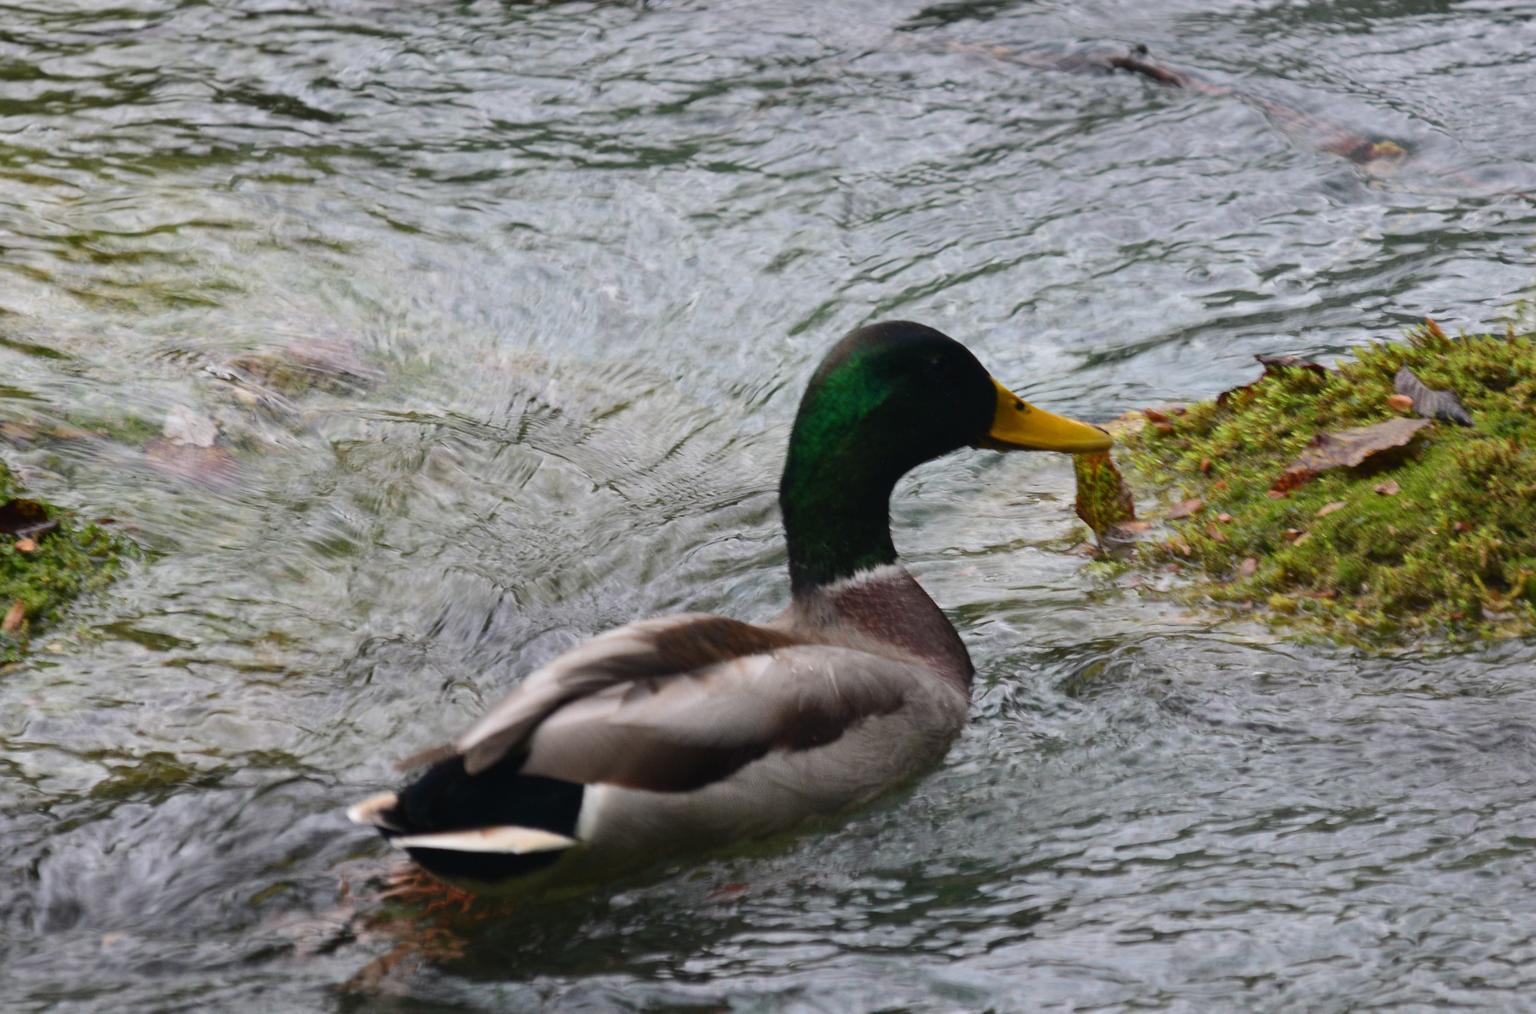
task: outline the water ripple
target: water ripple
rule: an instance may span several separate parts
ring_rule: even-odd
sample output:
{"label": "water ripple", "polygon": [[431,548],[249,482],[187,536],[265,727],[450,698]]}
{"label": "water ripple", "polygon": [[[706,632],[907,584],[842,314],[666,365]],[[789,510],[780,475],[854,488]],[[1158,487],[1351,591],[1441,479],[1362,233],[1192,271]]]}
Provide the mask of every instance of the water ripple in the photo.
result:
{"label": "water ripple", "polygon": [[[1532,121],[1510,97],[1534,50],[1519,5],[923,2],[696,2],[225,4],[128,0],[103,9],[11,4],[0,42],[0,399],[7,462],[52,499],[116,518],[147,552],[124,579],[0,680],[0,825],[9,847],[0,968],[17,1004],[118,1009],[309,1009],[396,944],[364,900],[383,853],[341,824],[338,806],[393,779],[392,760],[450,736],[532,667],[604,627],[647,613],[692,607],[762,617],[782,605],[784,560],[773,493],[783,441],[805,375],[836,333],[881,314],[926,319],[964,339],[1011,385],[1054,407],[1099,418],[1154,401],[1201,397],[1250,378],[1256,351],[1336,355],[1430,314],[1451,327],[1482,327],[1530,285]],[[893,510],[898,546],[960,627],[980,667],[973,722],[941,772],[836,831],[457,929],[461,954],[417,963],[389,982],[410,1004],[461,1008],[1028,1009],[1050,1006],[1315,1009],[1352,1005],[1517,1007],[1532,990],[1535,706],[1529,643],[1376,658],[1305,646],[1098,586],[1074,555],[1067,465],[970,455],[925,468],[903,484]],[[1056,67],[1055,56],[1132,43],[1236,90],[1217,96]],[[1268,102],[1412,147],[1403,172],[1373,177],[1329,152]]]}

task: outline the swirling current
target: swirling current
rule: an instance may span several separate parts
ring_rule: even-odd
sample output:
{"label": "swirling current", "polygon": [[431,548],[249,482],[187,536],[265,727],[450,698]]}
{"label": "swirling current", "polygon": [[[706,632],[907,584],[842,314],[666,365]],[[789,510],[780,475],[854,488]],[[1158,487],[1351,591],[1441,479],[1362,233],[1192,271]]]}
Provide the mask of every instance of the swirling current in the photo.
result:
{"label": "swirling current", "polygon": [[[1380,655],[1292,642],[1098,584],[1077,555],[1068,464],[975,452],[927,466],[900,486],[892,517],[902,555],[959,627],[979,667],[973,721],[941,769],[899,798],[823,833],[451,928],[451,940],[390,920],[372,884],[394,858],[340,815],[346,802],[395,783],[393,760],[450,737],[540,661],[613,623],[678,608],[769,616],[787,593],[774,487],[798,393],[823,349],[851,326],[886,317],[921,319],[965,341],[1010,386],[1050,408],[1094,420],[1250,380],[1255,352],[1336,356],[1430,315],[1448,329],[1493,328],[1535,281],[1534,13],[1522,3],[922,0],[389,3],[384,0],[36,0],[0,15],[0,420],[10,425],[0,454],[37,494],[117,523],[144,554],[0,676],[0,1006],[8,1010],[1210,1010],[1525,1009],[1536,994],[1536,650],[1528,641]],[[1095,64],[1093,54],[1132,48],[1224,87],[1183,90]],[[1332,129],[1391,139],[1411,155],[1384,167],[1337,154]]]}

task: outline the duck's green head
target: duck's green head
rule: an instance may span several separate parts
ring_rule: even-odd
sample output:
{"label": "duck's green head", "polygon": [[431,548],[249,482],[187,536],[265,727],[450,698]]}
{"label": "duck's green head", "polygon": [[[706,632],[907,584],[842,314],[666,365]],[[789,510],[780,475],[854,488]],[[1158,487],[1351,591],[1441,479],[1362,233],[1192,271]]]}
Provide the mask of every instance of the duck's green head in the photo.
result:
{"label": "duck's green head", "polygon": [[1035,408],[1000,385],[965,347],[933,328],[897,320],[863,327],[845,336],[822,361],[801,399],[779,492],[789,549],[792,586],[797,593],[896,560],[888,523],[888,498],[899,476],[920,464],[965,446],[1003,450],[1050,450],[1074,453],[1108,450],[1112,439],[1101,429]]}

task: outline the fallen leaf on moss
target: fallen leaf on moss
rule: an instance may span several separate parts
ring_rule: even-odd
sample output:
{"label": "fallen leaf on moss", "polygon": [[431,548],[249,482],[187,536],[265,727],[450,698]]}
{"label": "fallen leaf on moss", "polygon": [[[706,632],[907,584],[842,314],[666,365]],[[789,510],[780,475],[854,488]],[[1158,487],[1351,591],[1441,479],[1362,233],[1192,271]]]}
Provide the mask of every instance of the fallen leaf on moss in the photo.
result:
{"label": "fallen leaf on moss", "polygon": [[1107,452],[1074,455],[1074,466],[1077,488],[1075,512],[1094,532],[1100,542],[1112,525],[1136,519],[1131,491]]}
{"label": "fallen leaf on moss", "polygon": [[1402,366],[1394,376],[1394,388],[1398,396],[1405,396],[1411,399],[1411,407],[1422,417],[1454,422],[1469,427],[1474,424],[1473,418],[1461,403],[1455,394],[1450,391],[1428,388],[1407,366]]}
{"label": "fallen leaf on moss", "polygon": [[1150,522],[1135,520],[1114,523],[1108,530],[1107,534],[1112,537],[1130,540],[1151,530],[1153,526]]}
{"label": "fallen leaf on moss", "polygon": [[1272,485],[1272,491],[1286,492],[1303,484],[1322,472],[1338,468],[1358,466],[1369,459],[1404,446],[1421,430],[1433,424],[1424,419],[1393,418],[1382,422],[1332,433],[1319,433]]}
{"label": "fallen leaf on moss", "polygon": [[1224,524],[1231,523],[1234,519],[1232,515],[1228,513],[1222,512],[1217,515],[1217,521]]}
{"label": "fallen leaf on moss", "polygon": [[1238,568],[1238,577],[1243,578],[1252,577],[1256,572],[1258,568],[1258,562],[1256,558],[1252,557],[1246,557],[1240,564]]}
{"label": "fallen leaf on moss", "polygon": [[1344,509],[1348,504],[1344,501],[1333,501],[1318,509],[1315,513],[1315,517],[1323,517],[1340,510]]}
{"label": "fallen leaf on moss", "polygon": [[34,553],[38,548],[38,543],[33,539],[29,537],[25,537],[18,540],[13,544],[13,548],[18,552],[25,553]]}
{"label": "fallen leaf on moss", "polygon": [[1201,511],[1204,506],[1204,501],[1199,498],[1191,498],[1180,502],[1170,509],[1165,517],[1170,520],[1176,520],[1188,517]]}
{"label": "fallen leaf on moss", "polygon": [[24,603],[18,600],[13,602],[0,624],[0,633],[8,634],[15,634],[20,628],[25,618],[25,608]]}
{"label": "fallen leaf on moss", "polygon": [[1281,369],[1296,368],[1305,369],[1314,373],[1319,376],[1325,376],[1329,370],[1321,364],[1293,355],[1272,356],[1260,354],[1254,357],[1265,369],[1266,374],[1273,373]]}
{"label": "fallen leaf on moss", "polygon": [[1378,494],[1386,496],[1394,496],[1401,492],[1401,486],[1394,480],[1389,480],[1375,486],[1374,491]]}
{"label": "fallen leaf on moss", "polygon": [[1387,403],[1390,408],[1400,413],[1406,413],[1412,411],[1414,407],[1414,399],[1406,394],[1393,394],[1387,398]]}
{"label": "fallen leaf on moss", "polygon": [[1249,383],[1223,392],[1216,397],[1217,406],[1225,406],[1229,400],[1239,395],[1252,393],[1255,388],[1267,378],[1287,369],[1304,369],[1320,377],[1326,376],[1328,372],[1327,368],[1317,363],[1308,361],[1292,355],[1272,356],[1259,354],[1254,357],[1264,368],[1264,372],[1260,377]]}

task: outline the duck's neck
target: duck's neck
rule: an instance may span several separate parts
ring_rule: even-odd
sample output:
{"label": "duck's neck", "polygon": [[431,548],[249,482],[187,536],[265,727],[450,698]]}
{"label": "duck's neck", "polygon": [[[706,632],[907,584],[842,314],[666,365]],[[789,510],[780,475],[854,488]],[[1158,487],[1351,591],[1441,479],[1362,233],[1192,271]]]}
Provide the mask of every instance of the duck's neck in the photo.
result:
{"label": "duck's neck", "polygon": [[792,447],[780,489],[780,502],[787,544],[792,592],[797,597],[853,575],[897,562],[889,525],[889,501],[896,477],[874,474],[868,463],[860,460],[808,461],[796,457]]}
{"label": "duck's neck", "polygon": [[889,527],[889,499],[899,472],[892,468],[883,475],[870,460],[854,454],[820,458],[797,456],[793,441],[780,492],[789,558],[794,613],[811,626],[823,626],[867,649],[917,658],[965,690],[974,672],[968,653],[949,619],[898,562]]}

